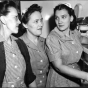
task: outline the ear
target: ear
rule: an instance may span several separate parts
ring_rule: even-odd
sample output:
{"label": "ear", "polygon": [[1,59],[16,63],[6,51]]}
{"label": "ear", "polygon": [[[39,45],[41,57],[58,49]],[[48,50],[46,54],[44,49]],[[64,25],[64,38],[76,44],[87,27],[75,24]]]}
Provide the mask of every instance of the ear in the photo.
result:
{"label": "ear", "polygon": [[22,25],[26,28],[28,28],[26,24],[22,23]]}
{"label": "ear", "polygon": [[3,16],[0,17],[1,22],[5,25],[6,23],[5,17]]}
{"label": "ear", "polygon": [[74,18],[72,17],[74,16],[71,16],[70,21],[72,22]]}

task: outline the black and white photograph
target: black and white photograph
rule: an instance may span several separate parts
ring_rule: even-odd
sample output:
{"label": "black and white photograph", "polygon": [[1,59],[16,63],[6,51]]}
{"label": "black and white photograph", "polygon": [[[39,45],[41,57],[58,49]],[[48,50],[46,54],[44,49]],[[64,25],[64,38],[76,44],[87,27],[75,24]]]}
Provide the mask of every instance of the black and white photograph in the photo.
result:
{"label": "black and white photograph", "polygon": [[3,88],[46,88],[77,87],[88,87],[88,0],[0,0],[0,87]]}

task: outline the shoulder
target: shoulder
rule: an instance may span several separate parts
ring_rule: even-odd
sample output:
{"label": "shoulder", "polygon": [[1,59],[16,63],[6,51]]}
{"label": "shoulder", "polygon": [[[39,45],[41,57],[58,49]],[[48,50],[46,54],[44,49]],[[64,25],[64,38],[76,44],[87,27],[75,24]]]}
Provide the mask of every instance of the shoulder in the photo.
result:
{"label": "shoulder", "polygon": [[57,35],[55,31],[53,30],[52,30],[47,37],[46,40],[47,43],[52,42],[54,42],[58,40],[58,37],[55,35]]}
{"label": "shoulder", "polygon": [[81,35],[81,33],[76,29],[75,28],[74,32],[76,35],[80,37]]}

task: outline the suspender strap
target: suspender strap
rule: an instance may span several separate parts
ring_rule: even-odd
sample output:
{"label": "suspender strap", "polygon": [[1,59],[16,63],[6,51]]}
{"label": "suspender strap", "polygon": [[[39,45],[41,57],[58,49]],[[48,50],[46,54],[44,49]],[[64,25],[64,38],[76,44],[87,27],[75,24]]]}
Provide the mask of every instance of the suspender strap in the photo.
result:
{"label": "suspender strap", "polygon": [[21,52],[24,58],[26,63],[26,67],[25,80],[24,80],[27,86],[32,82],[35,80],[36,76],[33,74],[30,62],[30,58],[28,50],[26,44],[22,41],[24,40],[19,39],[17,40],[16,41]]}
{"label": "suspender strap", "polygon": [[0,88],[2,87],[2,85],[5,73],[6,67],[5,54],[3,42],[0,42]]}

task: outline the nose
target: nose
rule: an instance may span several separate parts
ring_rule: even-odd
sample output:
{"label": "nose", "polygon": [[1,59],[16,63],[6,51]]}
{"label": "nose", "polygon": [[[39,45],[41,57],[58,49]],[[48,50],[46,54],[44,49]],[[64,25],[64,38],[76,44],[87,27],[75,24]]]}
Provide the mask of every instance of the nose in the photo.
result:
{"label": "nose", "polygon": [[61,24],[62,23],[62,19],[60,18],[58,19],[57,20],[58,24]]}
{"label": "nose", "polygon": [[43,22],[40,21],[39,24],[40,28],[41,27],[43,26]]}
{"label": "nose", "polygon": [[22,23],[21,22],[18,18],[18,24]]}

